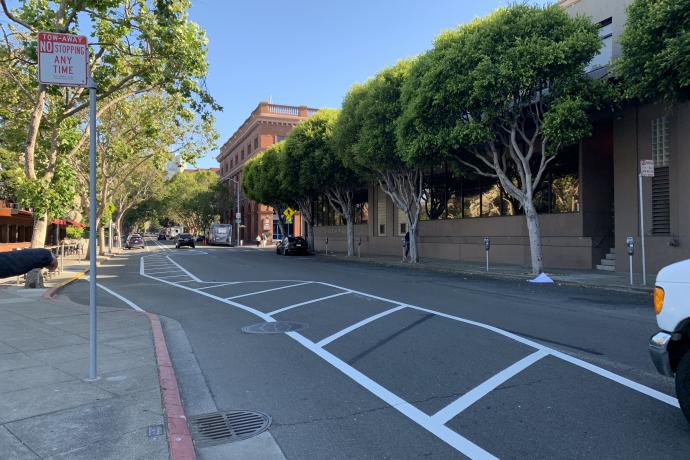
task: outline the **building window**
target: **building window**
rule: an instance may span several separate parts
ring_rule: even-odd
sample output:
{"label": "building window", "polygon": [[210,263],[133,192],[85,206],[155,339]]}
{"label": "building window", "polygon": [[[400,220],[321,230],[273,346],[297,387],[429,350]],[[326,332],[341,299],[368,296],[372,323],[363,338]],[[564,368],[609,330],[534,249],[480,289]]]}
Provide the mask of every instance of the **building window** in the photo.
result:
{"label": "building window", "polygon": [[257,135],[254,140],[254,149],[258,149],[259,144],[259,140]]}
{"label": "building window", "polygon": [[670,149],[669,143],[670,133],[670,126],[667,116],[663,116],[652,120],[652,159],[653,157],[655,167],[666,167],[669,165]]}
{"label": "building window", "polygon": [[287,136],[285,135],[277,135],[276,138],[276,143],[285,140]]}
{"label": "building window", "polygon": [[244,160],[245,156],[245,152],[243,148],[241,151],[241,157],[240,155],[241,160]]}
{"label": "building window", "polygon": [[606,20],[602,21],[598,24],[599,28],[599,36],[602,42],[602,46],[599,54],[592,59],[588,66],[587,71],[593,71],[605,67],[611,62],[613,55],[613,37],[612,18],[607,18]]}
{"label": "building window", "polygon": [[379,190],[377,194],[378,201],[377,204],[377,236],[386,236],[386,211],[387,213],[386,204],[386,198],[384,194]]}
{"label": "building window", "polygon": [[657,235],[667,235],[671,233],[670,210],[670,124],[667,116],[663,116],[652,120],[652,156],[655,168],[652,183],[652,234]]}
{"label": "building window", "polygon": [[399,209],[397,210],[398,226],[398,235],[401,236],[405,235],[407,232],[407,221],[406,216],[403,210]]}
{"label": "building window", "polygon": [[[426,173],[424,179],[420,220],[472,218],[479,217],[511,216],[518,215],[523,212],[518,202],[510,197],[503,189],[496,179],[469,175],[459,177],[453,174],[452,168],[445,166]],[[579,212],[579,152],[577,144],[563,149],[547,170],[534,195],[534,204],[540,214]]]}

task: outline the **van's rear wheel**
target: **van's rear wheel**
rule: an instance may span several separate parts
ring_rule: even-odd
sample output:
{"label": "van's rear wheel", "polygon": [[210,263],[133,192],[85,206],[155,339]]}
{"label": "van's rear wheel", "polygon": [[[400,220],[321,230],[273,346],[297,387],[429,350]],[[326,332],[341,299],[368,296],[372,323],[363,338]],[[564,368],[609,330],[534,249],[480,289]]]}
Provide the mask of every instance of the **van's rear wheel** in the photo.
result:
{"label": "van's rear wheel", "polygon": [[676,372],[675,380],[676,390],[676,394],[680,404],[681,409],[689,423],[690,421],[690,352],[686,352],[679,362]]}

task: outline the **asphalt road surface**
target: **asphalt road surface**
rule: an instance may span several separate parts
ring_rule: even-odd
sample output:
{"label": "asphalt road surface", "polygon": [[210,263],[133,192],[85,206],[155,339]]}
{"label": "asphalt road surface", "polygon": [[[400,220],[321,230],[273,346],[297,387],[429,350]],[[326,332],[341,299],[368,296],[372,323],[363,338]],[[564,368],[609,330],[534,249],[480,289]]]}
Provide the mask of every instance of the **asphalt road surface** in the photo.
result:
{"label": "asphalt road surface", "polygon": [[[650,298],[645,295],[418,272],[328,260],[318,257],[283,257],[270,250],[231,248],[176,249],[149,241],[151,247],[111,261],[99,270],[99,283],[144,310],[173,318],[183,326],[218,409],[260,410],[272,416],[270,432],[288,459],[477,458],[684,458],[690,451],[690,429],[677,406],[672,381],[657,374],[647,354],[648,338],[657,330]],[[303,328],[282,334],[252,334],[241,331],[244,326],[273,321],[293,321]],[[87,282],[72,284],[63,292],[77,302],[87,303]],[[123,304],[121,300],[101,290],[98,304]]]}

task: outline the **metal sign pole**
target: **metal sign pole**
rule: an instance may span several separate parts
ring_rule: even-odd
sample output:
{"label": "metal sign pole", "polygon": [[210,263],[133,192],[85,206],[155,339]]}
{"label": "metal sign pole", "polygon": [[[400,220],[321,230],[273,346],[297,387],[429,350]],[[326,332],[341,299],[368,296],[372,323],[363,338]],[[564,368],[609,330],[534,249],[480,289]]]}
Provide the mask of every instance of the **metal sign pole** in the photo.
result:
{"label": "metal sign pole", "polygon": [[91,80],[89,90],[90,133],[89,172],[89,178],[90,182],[89,187],[90,200],[89,219],[90,224],[89,241],[90,267],[89,271],[90,317],[90,355],[89,380],[97,380],[97,313],[96,308],[97,268],[96,227],[97,215],[96,210],[97,206],[96,175],[96,90],[94,82]]}
{"label": "metal sign pole", "polygon": [[644,213],[643,190],[643,177],[641,173],[638,175],[639,181],[639,197],[640,219],[640,235],[642,266],[642,286],[646,285],[646,267],[645,244],[645,228]]}

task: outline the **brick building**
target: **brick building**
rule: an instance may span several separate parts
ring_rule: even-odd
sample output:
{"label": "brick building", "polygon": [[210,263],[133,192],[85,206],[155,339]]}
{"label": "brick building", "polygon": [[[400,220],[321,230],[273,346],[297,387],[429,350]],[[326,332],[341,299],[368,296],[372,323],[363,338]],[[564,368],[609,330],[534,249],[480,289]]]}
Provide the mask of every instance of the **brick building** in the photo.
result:
{"label": "brick building", "polygon": [[[220,172],[221,180],[226,182],[234,197],[236,192],[238,183],[241,184],[242,172],[245,162],[253,156],[285,138],[296,124],[314,114],[318,110],[304,106],[290,106],[261,102],[240,127],[223,145],[217,158],[220,165]],[[240,238],[250,244],[259,233],[268,232],[277,239],[279,231],[275,222],[277,217],[271,207],[263,204],[257,203],[244,197],[240,187],[240,201],[241,225]],[[290,234],[301,234],[301,219],[295,215],[294,223],[290,229]],[[238,211],[234,209],[230,215],[221,217],[222,222],[235,224],[234,214]]]}

